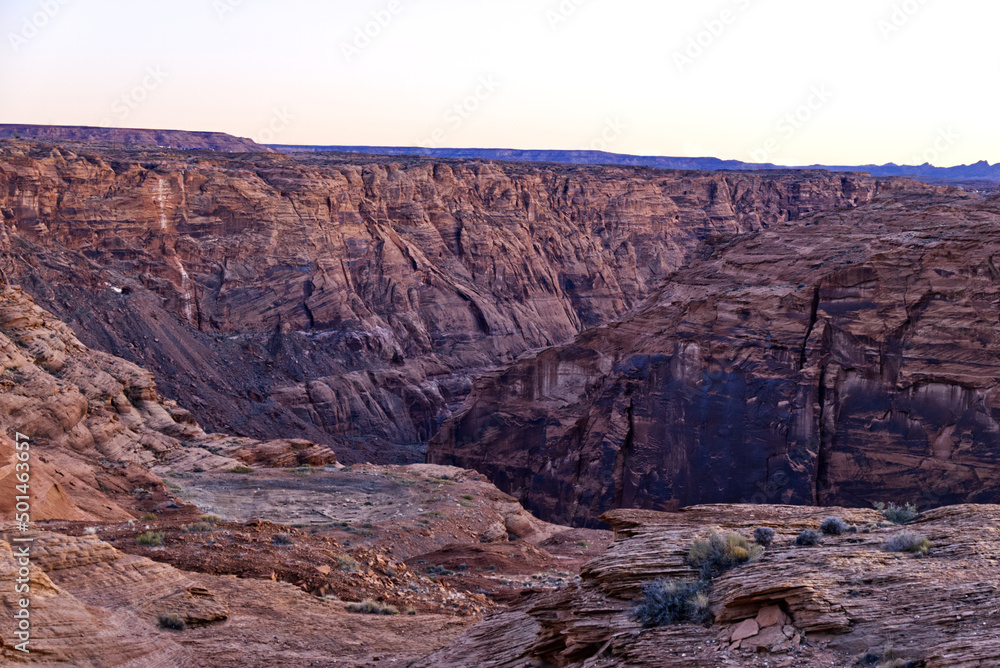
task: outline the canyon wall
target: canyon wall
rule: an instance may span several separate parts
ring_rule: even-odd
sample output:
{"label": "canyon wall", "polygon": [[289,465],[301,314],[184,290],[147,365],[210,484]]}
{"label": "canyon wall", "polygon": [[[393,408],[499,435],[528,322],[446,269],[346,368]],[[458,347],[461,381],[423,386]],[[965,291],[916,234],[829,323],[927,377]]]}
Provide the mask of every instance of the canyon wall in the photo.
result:
{"label": "canyon wall", "polygon": [[476,468],[546,519],[592,525],[603,510],[626,507],[666,510],[703,503],[735,502],[864,506],[876,501],[917,502],[923,506],[1000,501],[1000,237],[1000,198],[974,198],[958,191],[918,192],[899,189],[855,210],[824,213],[804,221],[780,224],[719,245],[679,272],[632,317],[586,332],[569,345],[551,348],[480,380],[463,411],[448,422],[430,445],[429,461]]}
{"label": "canyon wall", "polygon": [[45,307],[72,326],[84,343],[153,370],[162,393],[183,402],[207,428],[260,438],[300,437],[335,446],[344,461],[399,462],[421,460],[425,443],[466,396],[474,378],[525,353],[569,341],[580,332],[625,316],[712,241],[765,230],[771,225],[870,202],[887,184],[866,176],[804,172],[744,174],[666,172],[649,169],[448,162],[414,158],[294,156],[68,146],[0,141],[0,197],[7,273]]}

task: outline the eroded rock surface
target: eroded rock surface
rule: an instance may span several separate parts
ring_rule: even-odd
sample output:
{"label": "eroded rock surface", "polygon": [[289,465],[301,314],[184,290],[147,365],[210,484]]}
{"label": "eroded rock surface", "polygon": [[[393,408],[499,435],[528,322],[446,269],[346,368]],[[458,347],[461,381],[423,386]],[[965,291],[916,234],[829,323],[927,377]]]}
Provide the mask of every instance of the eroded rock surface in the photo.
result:
{"label": "eroded rock surface", "polygon": [[[523,604],[482,622],[450,645],[417,665],[426,666],[512,667],[529,665],[582,666],[832,666],[874,665],[893,654],[902,663],[929,668],[961,668],[992,665],[1000,645],[993,618],[997,608],[1000,506],[957,506],[929,511],[907,528],[928,537],[932,546],[927,557],[885,551],[884,542],[903,527],[878,525],[882,515],[869,510],[813,509],[779,506],[703,506],[673,514],[620,510],[603,518],[617,530],[618,540],[606,554],[585,565],[582,582]],[[777,538],[759,560],[727,572],[715,580],[708,598],[715,621],[705,626],[688,624],[645,629],[632,617],[643,584],[659,578],[695,578],[698,573],[684,562],[690,543],[714,529],[740,532],[749,537],[756,526],[774,527]],[[858,526],[859,532],[827,537],[816,547],[796,547],[793,539],[805,528],[817,529],[828,515],[838,515]]]}
{"label": "eroded rock surface", "polygon": [[822,214],[805,221],[780,224],[719,246],[678,273],[632,317],[582,334],[571,344],[550,349],[481,380],[463,411],[447,423],[430,447],[429,461],[477,469],[549,521],[586,524],[611,507],[667,509],[704,503],[735,502],[870,506],[875,501],[915,501],[925,506],[1000,500],[1000,365],[1000,342],[999,199],[973,198],[950,190],[927,195],[898,191],[854,210]]}
{"label": "eroded rock surface", "polygon": [[196,151],[124,150],[11,142],[0,144],[0,199],[10,272],[41,303],[73,326],[86,343],[154,371],[162,391],[184,403],[207,428],[258,438],[300,437],[335,446],[345,462],[408,463],[422,459],[425,443],[470,390],[473,378],[526,352],[566,342],[581,331],[626,315],[698,252],[706,239],[744,234],[820,211],[854,207],[901,183],[820,172],[719,173],[667,172],[648,169],[449,162],[403,158],[260,155],[228,156]]}

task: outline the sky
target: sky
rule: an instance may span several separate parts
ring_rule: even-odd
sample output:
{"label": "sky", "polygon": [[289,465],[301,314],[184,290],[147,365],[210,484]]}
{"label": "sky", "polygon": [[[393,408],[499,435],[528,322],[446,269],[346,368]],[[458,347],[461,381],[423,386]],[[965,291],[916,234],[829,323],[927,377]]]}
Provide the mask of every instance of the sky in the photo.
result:
{"label": "sky", "polygon": [[0,18],[0,122],[223,131],[265,143],[594,150],[645,155],[711,157],[792,165],[931,164],[946,166],[981,161],[1000,162],[1000,133],[996,132],[999,56],[995,48],[1000,3],[970,0],[708,0],[2,0]]}

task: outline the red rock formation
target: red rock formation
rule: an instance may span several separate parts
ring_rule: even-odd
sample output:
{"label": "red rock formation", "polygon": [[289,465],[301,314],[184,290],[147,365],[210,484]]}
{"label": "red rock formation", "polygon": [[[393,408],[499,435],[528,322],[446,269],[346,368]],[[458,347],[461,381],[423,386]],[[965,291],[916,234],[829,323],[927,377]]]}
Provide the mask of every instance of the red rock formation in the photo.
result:
{"label": "red rock formation", "polygon": [[262,155],[226,158],[199,152],[51,148],[22,142],[1,144],[0,157],[0,207],[12,244],[10,272],[44,305],[73,326],[85,342],[153,370],[163,391],[183,401],[207,427],[262,438],[302,437],[336,445],[346,461],[411,461],[422,457],[423,444],[468,393],[473,377],[531,350],[566,342],[581,331],[626,315],[696,253],[706,239],[762,230],[775,223],[867,202],[885,185],[869,177],[821,173],[713,174],[654,171],[650,169],[436,162],[425,159]]}
{"label": "red rock formation", "polygon": [[[885,550],[885,543],[901,529],[874,524],[883,517],[870,510],[822,510],[781,506],[705,506],[675,514],[615,510],[606,517],[619,539],[607,552],[584,567],[581,582],[525,602],[504,613],[490,617],[453,642],[415,665],[425,667],[513,666],[696,668],[768,666],[919,666],[949,668],[995,665],[1000,642],[990,617],[995,607],[997,541],[982,541],[984,528],[998,525],[1000,506],[957,506],[927,512],[913,529],[931,541],[930,555],[922,559]],[[658,579],[697,578],[697,572],[684,561],[690,544],[714,528],[748,535],[760,525],[776,528],[777,537],[759,560],[727,572],[714,580],[707,598],[714,619],[710,625],[681,624],[645,629],[632,617],[644,585]],[[860,527],[858,534],[825,537],[817,547],[796,547],[795,535],[807,527],[815,530],[831,511]]]}
{"label": "red rock formation", "polygon": [[478,384],[464,411],[448,423],[430,446],[430,461],[478,469],[549,521],[587,523],[611,507],[666,508],[712,502],[870,505],[873,501],[917,501],[925,505],[1000,501],[1000,366],[1000,342],[995,325],[1000,318],[1000,244],[994,231],[1000,222],[1000,199],[975,199],[945,191],[933,195],[898,192],[851,211],[822,214],[802,222],[781,224],[722,245],[678,273],[635,315],[520,362]]}

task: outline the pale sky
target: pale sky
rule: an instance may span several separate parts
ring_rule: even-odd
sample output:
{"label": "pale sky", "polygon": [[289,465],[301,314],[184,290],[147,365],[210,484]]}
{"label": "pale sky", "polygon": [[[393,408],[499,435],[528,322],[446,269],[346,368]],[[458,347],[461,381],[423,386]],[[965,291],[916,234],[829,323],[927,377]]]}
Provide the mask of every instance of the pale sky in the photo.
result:
{"label": "pale sky", "polygon": [[0,5],[0,122],[134,127],[222,131],[270,143],[604,150],[645,155],[704,156],[784,164],[932,163],[943,166],[1000,158],[997,28],[1000,23],[1000,3],[974,0],[719,0],[704,2],[657,0],[5,0]]}

